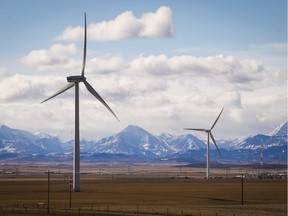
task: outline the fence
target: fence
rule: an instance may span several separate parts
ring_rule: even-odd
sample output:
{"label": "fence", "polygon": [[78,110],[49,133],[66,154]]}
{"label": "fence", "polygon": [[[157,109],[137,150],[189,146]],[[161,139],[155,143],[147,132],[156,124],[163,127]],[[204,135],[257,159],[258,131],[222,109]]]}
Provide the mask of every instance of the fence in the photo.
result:
{"label": "fence", "polygon": [[[27,216],[34,215],[48,215],[55,216],[59,215],[76,216],[85,215],[89,216],[93,215],[102,216],[158,216],[174,216],[178,215],[183,216],[234,216],[251,215],[251,211],[254,212],[253,215],[262,215],[261,211],[257,212],[257,207],[253,211],[253,207],[248,209],[244,206],[212,206],[204,207],[197,206],[189,208],[173,207],[169,208],[162,206],[118,206],[106,204],[101,204],[93,203],[82,206],[70,208],[64,205],[50,205],[49,211],[45,203],[23,203],[17,202],[13,204],[0,204],[0,215],[2,216],[23,215]],[[277,215],[286,215],[288,210],[283,207],[282,211],[278,209]],[[275,215],[276,211],[272,210],[270,212],[266,212],[265,215]],[[259,205],[258,208],[262,208]]]}

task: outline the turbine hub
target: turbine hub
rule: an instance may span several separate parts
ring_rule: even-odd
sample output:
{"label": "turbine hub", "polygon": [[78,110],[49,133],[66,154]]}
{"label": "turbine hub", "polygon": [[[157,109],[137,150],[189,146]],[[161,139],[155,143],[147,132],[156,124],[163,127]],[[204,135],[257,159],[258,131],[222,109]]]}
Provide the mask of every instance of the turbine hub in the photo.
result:
{"label": "turbine hub", "polygon": [[67,77],[67,81],[70,82],[83,82],[87,79],[85,78],[87,77],[81,76],[77,75],[79,76],[71,76]]}

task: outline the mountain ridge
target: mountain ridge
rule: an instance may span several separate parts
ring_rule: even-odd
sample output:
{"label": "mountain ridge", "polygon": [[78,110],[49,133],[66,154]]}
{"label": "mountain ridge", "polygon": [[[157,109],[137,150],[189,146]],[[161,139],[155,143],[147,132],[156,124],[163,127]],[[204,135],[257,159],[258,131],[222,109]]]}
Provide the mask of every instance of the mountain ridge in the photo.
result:
{"label": "mountain ridge", "polygon": [[[195,161],[204,161],[206,157],[206,143],[191,134],[173,135],[164,132],[158,135],[151,134],[146,130],[138,126],[133,125],[129,125],[116,134],[94,141],[81,140],[80,148],[81,154],[90,155],[100,154],[111,155],[122,155],[123,157],[136,156],[140,158],[152,159],[179,160],[187,160],[190,158]],[[287,122],[280,125],[269,134],[259,134],[242,139],[228,140],[216,140],[221,152],[222,158],[220,158],[213,145],[211,145],[211,160],[236,160],[240,160],[243,155],[250,160],[258,160],[261,148],[263,148],[267,159],[277,161],[278,159],[282,161],[287,159]],[[45,134],[35,134],[22,130],[12,129],[5,125],[0,125],[0,155],[8,154],[36,154],[40,155],[55,154],[63,155],[64,154],[73,155],[74,145],[74,140],[63,143],[56,137]]]}

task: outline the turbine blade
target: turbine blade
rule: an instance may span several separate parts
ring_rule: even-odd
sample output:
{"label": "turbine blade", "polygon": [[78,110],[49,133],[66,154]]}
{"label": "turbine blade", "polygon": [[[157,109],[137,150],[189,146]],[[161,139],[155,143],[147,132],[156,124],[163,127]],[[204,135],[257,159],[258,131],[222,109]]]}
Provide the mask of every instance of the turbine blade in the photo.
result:
{"label": "turbine blade", "polygon": [[213,142],[216,147],[219,154],[220,155],[221,155],[220,151],[213,136],[211,132],[209,133]]}
{"label": "turbine blade", "polygon": [[205,129],[201,129],[193,128],[184,128],[184,130],[189,130],[202,131],[207,131]]}
{"label": "turbine blade", "polygon": [[115,117],[118,121],[119,121],[118,117],[116,115],[112,110],[107,104],[95,90],[85,79],[84,83],[88,91],[93,95],[107,108]]}
{"label": "turbine blade", "polygon": [[84,77],[85,68],[86,62],[86,55],[87,39],[87,34],[86,19],[86,13],[84,13],[85,24],[84,29],[84,47],[83,56],[82,71],[81,76]]}
{"label": "turbine blade", "polygon": [[213,129],[217,122],[220,117],[220,116],[222,113],[224,109],[223,107],[220,113],[212,126],[210,130],[211,131]]}
{"label": "turbine blade", "polygon": [[69,83],[66,85],[54,94],[48,98],[41,102],[42,103],[46,102],[47,101],[60,94],[74,86],[74,83]]}

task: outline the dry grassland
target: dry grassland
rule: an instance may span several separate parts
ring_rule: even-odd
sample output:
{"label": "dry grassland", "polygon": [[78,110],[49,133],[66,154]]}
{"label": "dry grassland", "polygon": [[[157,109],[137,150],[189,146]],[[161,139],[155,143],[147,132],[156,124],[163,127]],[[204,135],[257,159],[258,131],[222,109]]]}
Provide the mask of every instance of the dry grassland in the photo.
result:
{"label": "dry grassland", "polygon": [[[179,173],[179,167],[158,167],[148,168],[144,167],[120,167],[105,169],[95,168],[93,173],[81,175],[81,192],[71,193],[71,209],[70,206],[69,176],[67,174],[61,173],[59,169],[54,168],[54,174],[51,174],[49,215],[130,215],[138,215],[142,214],[153,215],[186,215],[216,216],[272,215],[287,216],[287,180],[268,180],[248,179],[244,180],[244,206],[241,205],[241,179],[228,178],[236,175],[231,171],[228,176],[226,171],[222,169],[223,179],[215,179],[207,181],[203,179],[203,169],[186,170],[182,168]],[[47,175],[38,167],[26,167],[25,169],[32,171],[28,175],[23,172],[17,175],[5,174],[0,175],[0,215],[42,215],[48,213],[48,196]],[[221,174],[221,170],[214,171],[214,175]]]}

